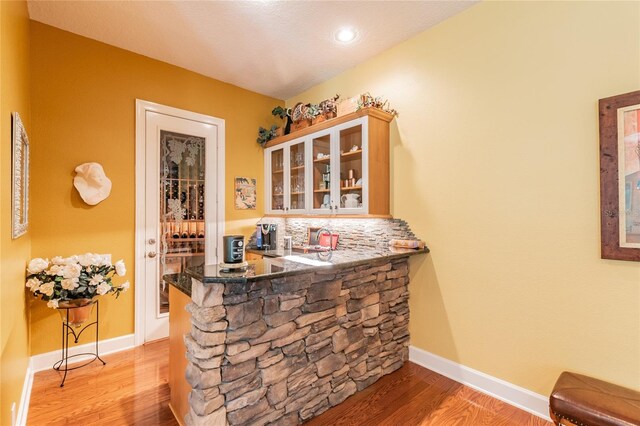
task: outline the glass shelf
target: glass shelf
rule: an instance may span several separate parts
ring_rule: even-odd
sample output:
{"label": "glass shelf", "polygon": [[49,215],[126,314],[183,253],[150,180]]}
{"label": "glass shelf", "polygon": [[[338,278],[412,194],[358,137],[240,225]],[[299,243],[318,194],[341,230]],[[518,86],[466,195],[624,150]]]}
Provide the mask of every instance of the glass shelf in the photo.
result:
{"label": "glass shelf", "polygon": [[[330,162],[332,150],[331,137],[330,133],[315,138],[311,140],[312,148],[313,168],[312,172],[313,182],[313,200],[312,209],[328,209],[331,203],[330,191],[331,185],[331,166]],[[323,158],[318,158],[319,155]]]}
{"label": "glass shelf", "polygon": [[288,210],[306,210],[306,186],[305,177],[306,171],[305,166],[306,160],[305,145],[304,141],[291,145],[288,147],[289,153],[289,191]]}
{"label": "glass shelf", "polygon": [[344,152],[341,154],[341,158],[345,160],[356,159],[361,159],[362,157],[362,148],[358,150],[349,152]]}
{"label": "glass shelf", "polygon": [[271,208],[274,210],[284,210],[284,188],[285,190],[284,173],[285,164],[284,155],[284,149],[273,150],[271,154],[271,195],[272,193],[271,202]]}
{"label": "glass shelf", "polygon": [[[341,209],[356,209],[361,207],[362,199],[362,193],[364,189],[362,185],[355,185],[358,181],[363,179],[363,149],[362,145],[363,141],[362,128],[361,124],[356,125],[340,130],[339,134],[340,160],[340,195],[339,197]],[[345,199],[344,195],[350,195],[351,201]]]}

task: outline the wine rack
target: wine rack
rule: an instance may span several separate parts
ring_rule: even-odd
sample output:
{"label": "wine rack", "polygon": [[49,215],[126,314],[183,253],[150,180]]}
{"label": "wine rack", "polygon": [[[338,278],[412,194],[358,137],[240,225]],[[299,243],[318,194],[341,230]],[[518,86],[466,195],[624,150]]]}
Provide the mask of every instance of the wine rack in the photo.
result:
{"label": "wine rack", "polygon": [[[204,263],[205,241],[205,144],[203,138],[169,132],[162,132],[161,141],[160,211],[160,277],[164,275],[183,272],[187,266],[199,262]],[[168,290],[162,278],[160,278],[160,313],[168,312]]]}

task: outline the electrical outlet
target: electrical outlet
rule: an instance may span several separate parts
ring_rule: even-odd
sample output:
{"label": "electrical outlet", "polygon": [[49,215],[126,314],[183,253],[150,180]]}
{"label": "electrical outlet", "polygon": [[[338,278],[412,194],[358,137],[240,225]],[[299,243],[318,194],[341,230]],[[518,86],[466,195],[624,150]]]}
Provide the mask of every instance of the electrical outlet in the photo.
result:
{"label": "electrical outlet", "polygon": [[16,404],[17,403],[13,402],[11,408],[11,417],[12,421],[11,422],[12,426],[16,426],[17,416],[16,408]]}

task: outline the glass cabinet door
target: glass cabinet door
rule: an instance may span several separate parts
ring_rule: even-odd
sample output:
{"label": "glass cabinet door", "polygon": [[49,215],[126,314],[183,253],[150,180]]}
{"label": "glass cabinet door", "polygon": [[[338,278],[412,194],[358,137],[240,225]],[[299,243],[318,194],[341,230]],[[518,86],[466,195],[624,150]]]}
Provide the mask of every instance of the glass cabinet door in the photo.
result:
{"label": "glass cabinet door", "polygon": [[315,137],[311,141],[311,148],[313,162],[312,171],[312,188],[313,192],[312,209],[326,211],[325,213],[330,213],[332,210],[331,187],[331,160],[332,152],[331,139],[330,134]]}
{"label": "glass cabinet door", "polygon": [[205,238],[204,208],[205,204],[205,138],[161,130],[160,135],[160,215],[159,268],[160,284],[158,314],[167,314],[169,309],[168,288],[162,277],[167,274],[179,273],[184,271],[188,258],[191,265],[197,262],[204,262]]}
{"label": "glass cabinet door", "polygon": [[271,210],[277,210],[284,211],[284,194],[285,190],[284,173],[284,149],[279,149],[271,151]]}
{"label": "glass cabinet door", "polygon": [[339,173],[340,177],[339,188],[339,204],[340,210],[362,209],[364,200],[363,197],[366,190],[366,179],[363,158],[365,151],[363,144],[363,124],[359,123],[339,130],[338,133],[339,155]]}
{"label": "glass cabinet door", "polygon": [[304,141],[294,144],[289,147],[289,191],[288,210],[297,211],[304,211],[306,208],[306,200],[305,179],[306,175],[305,170],[305,163],[306,159],[305,150],[305,143]]}

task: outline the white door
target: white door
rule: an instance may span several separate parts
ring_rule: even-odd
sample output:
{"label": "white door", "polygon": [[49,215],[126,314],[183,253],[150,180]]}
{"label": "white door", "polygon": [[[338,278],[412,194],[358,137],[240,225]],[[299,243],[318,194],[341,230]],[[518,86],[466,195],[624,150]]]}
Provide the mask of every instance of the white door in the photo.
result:
{"label": "white door", "polygon": [[144,286],[137,286],[138,291],[143,290],[143,299],[137,298],[136,309],[144,312],[142,320],[136,323],[144,327],[144,342],[160,339],[168,336],[169,327],[168,323],[169,311],[168,285],[163,279],[163,275],[183,272],[186,268],[199,265],[217,263],[219,235],[223,222],[218,205],[218,196],[222,197],[218,164],[220,126],[214,123],[179,117],[154,111],[144,110],[144,215],[143,232],[138,232],[138,238],[144,237],[144,242],[138,246],[138,268],[142,268],[142,278]]}

